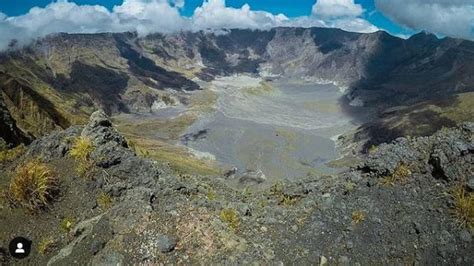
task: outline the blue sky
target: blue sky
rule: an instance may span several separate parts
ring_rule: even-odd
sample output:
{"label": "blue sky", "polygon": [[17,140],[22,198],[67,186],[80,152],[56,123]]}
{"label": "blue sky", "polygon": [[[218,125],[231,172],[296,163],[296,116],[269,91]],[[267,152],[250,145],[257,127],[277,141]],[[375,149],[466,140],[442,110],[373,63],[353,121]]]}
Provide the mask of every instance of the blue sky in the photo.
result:
{"label": "blue sky", "polygon": [[[295,0],[227,0],[226,5],[232,7],[238,8],[247,3],[254,10],[263,10],[275,14],[282,13],[289,17],[307,16],[311,14],[311,9],[317,0],[297,0],[299,4],[295,4]],[[366,11],[362,16],[374,25],[393,34],[410,35],[412,31],[398,25],[385,17],[382,13],[377,11],[374,4],[374,0],[355,0],[355,3],[361,4]],[[33,7],[44,7],[53,1],[49,0],[0,0],[0,11],[4,13],[8,16],[17,16],[25,14]],[[100,5],[104,6],[112,11],[113,6],[122,4],[123,0],[69,0],[80,5]],[[191,16],[196,8],[202,5],[203,0],[186,0],[184,6],[180,11],[183,16]]]}

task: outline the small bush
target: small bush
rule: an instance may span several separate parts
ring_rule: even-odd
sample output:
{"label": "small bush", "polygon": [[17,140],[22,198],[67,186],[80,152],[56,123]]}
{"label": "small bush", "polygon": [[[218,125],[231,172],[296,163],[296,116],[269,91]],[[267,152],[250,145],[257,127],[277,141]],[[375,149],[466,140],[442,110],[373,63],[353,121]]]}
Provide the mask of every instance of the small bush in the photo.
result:
{"label": "small bush", "polygon": [[137,142],[134,140],[128,139],[127,141],[127,145],[131,151],[132,151],[136,154],[138,154],[138,150],[139,148],[137,146]]}
{"label": "small bush", "polygon": [[112,198],[106,193],[104,192],[102,192],[98,195],[97,200],[97,204],[102,210],[106,210],[110,208],[112,206],[113,202]]}
{"label": "small bush", "polygon": [[270,189],[270,195],[271,195],[277,199],[279,204],[285,206],[292,206],[296,204],[299,198],[299,196],[297,196],[289,195],[284,192],[283,183],[281,182],[275,182]]}
{"label": "small bush", "polygon": [[48,238],[44,238],[38,243],[38,247],[37,249],[39,254],[44,255],[50,252],[52,248],[53,248],[55,243],[52,237],[46,237]]}
{"label": "small bush", "polygon": [[220,213],[220,217],[223,222],[227,223],[229,227],[233,230],[237,230],[240,224],[240,220],[237,211],[233,209],[223,209]]}
{"label": "small bush", "polygon": [[368,149],[368,153],[371,154],[375,154],[378,149],[378,147],[374,145],[373,145]]}
{"label": "small bush", "polygon": [[406,165],[402,163],[397,167],[392,175],[383,178],[382,184],[386,185],[393,186],[398,183],[403,183],[407,182],[412,173],[409,167]]}
{"label": "small bush", "polygon": [[14,204],[18,204],[32,210],[37,210],[46,206],[53,199],[58,188],[58,180],[50,167],[46,164],[38,160],[35,160],[19,166],[16,170],[15,176],[12,178],[9,189],[8,195],[10,199]]}
{"label": "small bush", "polygon": [[366,219],[367,214],[363,211],[359,211],[361,210],[352,212],[352,219],[353,223],[358,224],[362,222]]}
{"label": "small bush", "polygon": [[208,200],[213,201],[215,200],[217,196],[215,192],[212,188],[209,188],[207,192],[206,198],[207,196]]}
{"label": "small bush", "polygon": [[90,154],[93,152],[94,148],[92,142],[89,138],[81,137],[77,137],[73,142],[72,149],[71,147],[70,153],[71,157],[79,161],[90,160]]}
{"label": "small bush", "polygon": [[468,192],[461,186],[454,188],[452,195],[455,204],[454,213],[456,219],[460,224],[461,226],[466,227],[470,229],[474,229],[474,192]]}
{"label": "small bush", "polygon": [[14,160],[22,155],[26,152],[26,149],[24,145],[20,145],[12,149],[3,149],[5,148],[0,149],[0,163],[3,162],[10,162]]}
{"label": "small bush", "polygon": [[61,230],[67,233],[69,233],[75,225],[76,221],[73,217],[66,217],[62,219],[59,226]]}
{"label": "small bush", "polygon": [[92,152],[94,151],[94,147],[92,142],[89,138],[81,137],[77,137],[73,142],[72,148],[69,153],[72,158],[75,159],[78,164],[76,169],[79,175],[85,177],[89,175],[91,171],[93,166],[93,162],[90,157]]}

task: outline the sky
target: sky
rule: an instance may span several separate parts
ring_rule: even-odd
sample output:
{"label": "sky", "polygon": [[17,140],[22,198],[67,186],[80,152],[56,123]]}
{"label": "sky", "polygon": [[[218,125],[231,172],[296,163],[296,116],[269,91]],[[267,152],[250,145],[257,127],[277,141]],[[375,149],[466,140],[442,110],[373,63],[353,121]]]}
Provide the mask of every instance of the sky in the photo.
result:
{"label": "sky", "polygon": [[398,37],[406,38],[415,33],[423,30],[441,36],[447,36],[474,40],[474,0],[226,0],[56,0],[0,0],[0,50],[6,48],[13,38],[22,45],[34,39],[56,32],[85,33],[135,31],[141,35],[158,32],[167,33],[186,30],[194,31],[201,30],[220,30],[226,28],[268,29],[276,26],[321,27],[332,27],[355,32],[372,32],[384,30]]}

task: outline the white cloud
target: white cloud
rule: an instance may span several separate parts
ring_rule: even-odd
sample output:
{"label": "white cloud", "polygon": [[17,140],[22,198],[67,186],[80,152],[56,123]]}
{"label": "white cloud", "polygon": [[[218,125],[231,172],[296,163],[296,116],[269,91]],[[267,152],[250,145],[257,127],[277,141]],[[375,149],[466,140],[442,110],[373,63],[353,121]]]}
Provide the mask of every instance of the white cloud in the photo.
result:
{"label": "white cloud", "polygon": [[264,11],[252,11],[249,5],[245,4],[240,8],[233,8],[225,6],[225,0],[208,0],[203,2],[203,5],[195,10],[192,18],[193,24],[193,29],[197,30],[211,28],[211,29],[230,28],[249,28],[253,29],[260,28],[269,28],[282,25],[289,20],[284,14],[275,15]]}
{"label": "white cloud", "polygon": [[264,11],[252,10],[248,3],[239,8],[227,7],[225,0],[204,0],[203,4],[195,10],[191,18],[180,16],[180,9],[185,5],[185,0],[126,0],[120,5],[114,7],[111,11],[100,5],[78,5],[67,0],[59,0],[41,8],[37,7],[33,8],[26,14],[14,17],[8,17],[0,11],[0,50],[6,48],[13,38],[21,44],[25,44],[33,39],[57,32],[81,33],[136,31],[141,35],[157,32],[167,33],[184,30],[216,30],[228,28],[237,28],[266,29],[279,26],[322,27],[337,27],[348,31],[369,32],[377,30],[372,24],[360,17],[364,11],[360,5],[354,4],[353,0],[320,0],[313,6],[313,15],[291,19],[282,14],[277,15]]}
{"label": "white cloud", "polygon": [[317,0],[312,9],[312,17],[322,22],[325,26],[339,28],[349,31],[362,32],[374,32],[380,29],[361,17],[365,11],[360,4],[355,4],[354,0]]}
{"label": "white cloud", "polygon": [[360,4],[355,4],[353,0],[319,0],[313,5],[312,12],[314,16],[325,18],[330,18],[351,17],[357,17],[363,14],[364,10]]}
{"label": "white cloud", "polygon": [[377,9],[397,23],[414,30],[424,30],[435,33],[440,35],[457,37],[469,39],[474,39],[474,0],[414,0],[410,1],[400,0],[376,0],[375,2]]}
{"label": "white cloud", "polygon": [[[178,9],[181,4],[185,3],[181,1],[176,1],[170,2],[166,0],[125,0],[122,5],[113,7],[112,17],[117,17],[118,21],[118,28],[122,28],[131,31],[136,31],[141,35],[145,35],[154,32],[162,32],[167,33],[179,30],[189,29],[189,22],[181,16]],[[177,4],[172,6],[172,3]]]}

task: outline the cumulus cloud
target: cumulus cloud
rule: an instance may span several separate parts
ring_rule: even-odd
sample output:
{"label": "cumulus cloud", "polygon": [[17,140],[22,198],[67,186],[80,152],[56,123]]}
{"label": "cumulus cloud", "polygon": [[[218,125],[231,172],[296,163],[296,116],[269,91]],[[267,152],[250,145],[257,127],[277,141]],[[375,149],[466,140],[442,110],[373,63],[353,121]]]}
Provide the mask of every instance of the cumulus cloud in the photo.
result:
{"label": "cumulus cloud", "polygon": [[184,4],[184,1],[150,0],[125,0],[122,5],[114,7],[111,16],[117,19],[117,24],[116,28],[126,29],[128,31],[136,31],[141,35],[145,35],[154,32],[162,32],[167,33],[176,31],[189,29],[189,22],[180,15],[178,8]]}
{"label": "cumulus cloud", "polygon": [[312,12],[312,17],[325,25],[325,26],[339,28],[350,31],[361,32],[373,32],[379,29],[366,20],[361,17],[365,11],[360,4],[356,4],[353,0],[319,0],[313,5]]}
{"label": "cumulus cloud", "polygon": [[142,35],[157,32],[167,33],[186,30],[194,31],[211,29],[216,30],[230,28],[266,29],[279,26],[322,27],[336,27],[351,31],[368,32],[378,29],[361,17],[364,11],[362,7],[351,0],[318,0],[313,7],[312,15],[298,18],[289,18],[282,14],[274,14],[264,11],[252,10],[250,6],[246,4],[239,8],[227,7],[225,0],[204,0],[202,5],[196,9],[191,17],[182,17],[179,10],[185,6],[185,0],[124,0],[122,4],[114,7],[111,11],[100,5],[81,5],[65,0],[59,0],[41,8],[37,7],[33,8],[27,13],[21,16],[9,17],[0,12],[0,49],[5,49],[14,38],[19,44],[24,44],[32,39],[59,32],[80,33],[114,32],[135,31]]}
{"label": "cumulus cloud", "polygon": [[245,4],[240,8],[235,8],[227,7],[224,0],[210,0],[203,2],[202,6],[195,9],[192,19],[193,23],[193,28],[196,30],[211,28],[211,29],[228,28],[249,28],[253,29],[260,28],[269,28],[283,25],[290,20],[283,14],[276,15],[263,11],[252,11],[249,5]]}
{"label": "cumulus cloud", "polygon": [[312,9],[312,13],[317,16],[322,17],[332,18],[347,17],[356,17],[361,15],[364,11],[360,4],[355,4],[353,0],[318,0]]}
{"label": "cumulus cloud", "polygon": [[474,39],[474,0],[414,0],[410,1],[400,0],[375,0],[376,8],[395,22],[413,30],[424,30],[435,33],[440,35],[457,37],[469,39]]}

